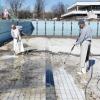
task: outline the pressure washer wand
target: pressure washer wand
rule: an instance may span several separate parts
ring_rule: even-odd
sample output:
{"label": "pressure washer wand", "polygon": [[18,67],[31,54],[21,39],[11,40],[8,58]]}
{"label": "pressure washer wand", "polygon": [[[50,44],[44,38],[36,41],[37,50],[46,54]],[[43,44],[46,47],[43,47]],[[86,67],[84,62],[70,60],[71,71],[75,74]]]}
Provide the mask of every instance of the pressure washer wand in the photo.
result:
{"label": "pressure washer wand", "polygon": [[71,56],[71,53],[73,50],[75,46],[74,44],[73,47],[72,47],[70,52],[67,56],[67,59],[66,58],[64,64],[67,64],[65,63],[68,58],[70,54]]}
{"label": "pressure washer wand", "polygon": [[[75,43],[71,49],[70,53],[68,54],[67,59],[64,60],[66,61],[68,58],[70,54],[71,56],[71,53],[73,50],[75,46]],[[77,42],[81,34],[80,33],[76,41]],[[65,62],[63,63],[65,64]]]}
{"label": "pressure washer wand", "polygon": [[75,46],[74,44],[72,48],[71,47],[71,52],[69,53],[71,53]]}

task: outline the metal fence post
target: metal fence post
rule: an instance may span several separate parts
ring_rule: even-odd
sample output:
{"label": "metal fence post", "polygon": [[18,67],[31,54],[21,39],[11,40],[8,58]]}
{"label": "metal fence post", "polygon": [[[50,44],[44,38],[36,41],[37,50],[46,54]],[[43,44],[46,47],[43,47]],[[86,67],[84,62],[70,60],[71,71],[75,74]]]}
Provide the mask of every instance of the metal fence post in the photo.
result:
{"label": "metal fence post", "polygon": [[90,25],[90,19],[88,22],[88,25]]}
{"label": "metal fence post", "polygon": [[45,37],[47,35],[46,32],[46,18],[45,21]]}
{"label": "metal fence post", "polygon": [[55,36],[55,19],[54,21],[54,27],[53,32],[53,36]]}
{"label": "metal fence post", "polygon": [[63,35],[64,27],[64,22],[62,20],[62,38],[64,34]]}
{"label": "metal fence post", "polygon": [[71,20],[71,33],[70,33],[72,37],[72,24],[73,24]]}
{"label": "metal fence post", "polygon": [[36,21],[36,34],[38,37],[38,18]]}
{"label": "metal fence post", "polygon": [[99,21],[97,21],[97,37],[98,37],[99,25]]}

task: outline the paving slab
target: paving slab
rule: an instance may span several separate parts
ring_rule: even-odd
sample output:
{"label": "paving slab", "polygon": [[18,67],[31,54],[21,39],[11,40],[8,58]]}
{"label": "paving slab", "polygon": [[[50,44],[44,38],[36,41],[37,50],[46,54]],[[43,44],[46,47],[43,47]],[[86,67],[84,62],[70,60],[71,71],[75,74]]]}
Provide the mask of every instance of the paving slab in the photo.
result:
{"label": "paving slab", "polygon": [[60,67],[62,68],[58,68],[57,70],[57,67],[54,71],[54,79],[56,92],[58,99],[56,100],[85,100],[85,95],[83,94],[83,90],[79,89],[74,82],[73,77],[68,73],[63,69],[65,68]]}

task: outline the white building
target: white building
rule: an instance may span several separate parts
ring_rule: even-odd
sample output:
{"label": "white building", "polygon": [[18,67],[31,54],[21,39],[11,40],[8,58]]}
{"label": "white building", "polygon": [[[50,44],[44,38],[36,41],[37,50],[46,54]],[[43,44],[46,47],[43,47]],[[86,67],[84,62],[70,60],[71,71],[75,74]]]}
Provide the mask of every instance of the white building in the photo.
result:
{"label": "white building", "polygon": [[84,18],[91,19],[95,19],[100,18],[100,2],[76,2],[76,3],[72,5],[67,8],[67,13],[62,15],[61,17],[64,19],[77,19]]}

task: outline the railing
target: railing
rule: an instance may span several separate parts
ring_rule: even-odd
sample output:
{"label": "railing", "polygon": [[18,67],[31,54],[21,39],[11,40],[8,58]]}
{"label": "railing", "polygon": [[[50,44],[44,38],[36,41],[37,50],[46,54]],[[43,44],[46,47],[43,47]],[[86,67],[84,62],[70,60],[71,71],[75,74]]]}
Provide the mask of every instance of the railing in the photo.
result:
{"label": "railing", "polygon": [[[35,21],[32,22],[35,28],[32,35],[39,36],[58,36],[62,37],[69,36],[78,36],[79,34],[79,29],[78,22],[76,21],[37,21],[39,20]],[[91,29],[92,27],[93,33],[92,35],[95,37],[96,37],[100,36],[100,22],[96,21],[89,21],[91,22],[86,22],[87,25],[90,25]]]}

